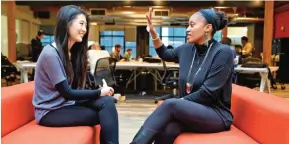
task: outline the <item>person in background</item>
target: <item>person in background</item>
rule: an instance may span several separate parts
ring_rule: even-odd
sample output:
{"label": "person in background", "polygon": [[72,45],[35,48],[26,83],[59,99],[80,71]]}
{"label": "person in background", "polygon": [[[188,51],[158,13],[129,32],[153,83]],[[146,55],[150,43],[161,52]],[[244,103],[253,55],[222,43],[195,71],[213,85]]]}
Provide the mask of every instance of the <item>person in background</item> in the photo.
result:
{"label": "person in background", "polygon": [[[233,53],[234,61],[234,67],[237,67],[238,65],[239,60],[239,56],[237,56],[237,54],[235,50],[235,48],[231,48]],[[223,37],[221,43],[227,45],[231,47],[231,39],[227,37]],[[238,73],[237,72],[233,72],[232,79],[233,83],[237,82],[236,81],[236,80]]]}
{"label": "person in background", "polygon": [[168,49],[174,49],[172,45],[168,45],[167,48]]}
{"label": "person in background", "polygon": [[122,60],[123,58],[121,54],[121,45],[120,44],[116,44],[115,46],[115,50],[111,53],[111,57],[116,59],[118,61]]}
{"label": "person in background", "polygon": [[227,44],[225,45],[231,46],[231,39],[227,37],[223,37],[221,41],[222,44]]}
{"label": "person in background", "polygon": [[234,48],[237,54],[238,55],[242,55],[241,49],[242,51],[242,46],[238,44],[233,46],[235,47]]}
{"label": "person in background", "polygon": [[242,56],[245,57],[252,56],[253,48],[251,43],[249,41],[248,43],[248,38],[244,36],[241,38],[242,48]]}
{"label": "person in background", "polygon": [[61,8],[58,13],[56,19],[56,23],[54,32],[55,41],[45,46],[39,57],[36,65],[35,78],[35,87],[32,101],[34,108],[35,118],[37,123],[42,126],[53,127],[94,126],[100,124],[101,128],[100,139],[102,144],[119,144],[119,136],[118,115],[113,97],[114,89],[108,86],[104,80],[102,87],[98,89],[90,90],[84,89],[86,80],[87,64],[87,47],[89,31],[89,15],[83,10],[74,5],[69,5]]}
{"label": "person in background", "polygon": [[[231,47],[231,39],[227,37],[223,37],[221,43],[227,45]],[[235,59],[237,56],[235,49],[232,49],[233,54],[234,58],[234,63],[235,61]]]}
{"label": "person in background", "polygon": [[94,43],[90,46],[90,50],[101,50],[101,48],[99,44],[98,43]]}
{"label": "person in background", "polygon": [[125,52],[123,59],[124,57],[125,61],[129,61],[133,58],[132,57],[131,53],[132,55],[132,49],[128,48],[130,49],[126,49],[128,50]]}
{"label": "person in background", "polygon": [[32,56],[32,61],[35,62],[37,61],[40,54],[43,48],[41,40],[45,35],[43,31],[41,30],[39,30],[36,37],[31,40]]}
{"label": "person in background", "polygon": [[[97,63],[99,59],[103,58],[110,57],[110,55],[108,51],[104,50],[102,50],[98,43],[92,43],[94,44],[90,45],[88,52],[87,50],[88,61],[90,64],[90,72],[92,77],[94,74],[96,63]],[[98,67],[103,67],[107,68],[109,65],[109,60],[102,60],[99,64],[98,62]]]}
{"label": "person in background", "polygon": [[101,48],[101,50],[105,50],[105,46],[100,46]]}

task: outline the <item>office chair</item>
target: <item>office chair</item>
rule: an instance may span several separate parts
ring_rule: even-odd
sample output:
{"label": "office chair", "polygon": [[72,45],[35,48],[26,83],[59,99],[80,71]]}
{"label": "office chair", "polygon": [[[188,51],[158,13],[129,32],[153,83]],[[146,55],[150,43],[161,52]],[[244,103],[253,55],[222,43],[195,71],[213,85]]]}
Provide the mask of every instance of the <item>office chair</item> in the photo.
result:
{"label": "office chair", "polygon": [[169,94],[158,97],[155,97],[155,103],[158,103],[158,101],[163,100],[165,100],[171,98],[177,98],[178,96],[177,97],[178,82],[178,78],[172,78],[172,74],[173,76],[174,72],[178,72],[180,70],[173,68],[175,69],[168,69],[166,65],[166,62],[164,61],[162,61],[164,70],[164,73],[162,77],[162,81],[161,81],[162,86],[168,86],[173,88],[173,92]]}
{"label": "office chair", "polygon": [[88,72],[87,76],[88,82],[89,87],[92,89],[96,89],[103,85],[102,80],[103,79],[105,79],[107,83],[108,86],[113,86],[111,87],[117,86],[115,76],[115,68],[117,60],[114,58],[109,57],[106,57],[98,59],[96,63],[95,68],[93,75],[92,75]]}
{"label": "office chair", "polygon": [[8,58],[1,53],[1,79],[5,79],[6,83],[6,86],[8,86],[12,84],[8,82],[16,82],[17,78],[17,76],[20,77],[20,73],[14,65],[10,62]]}

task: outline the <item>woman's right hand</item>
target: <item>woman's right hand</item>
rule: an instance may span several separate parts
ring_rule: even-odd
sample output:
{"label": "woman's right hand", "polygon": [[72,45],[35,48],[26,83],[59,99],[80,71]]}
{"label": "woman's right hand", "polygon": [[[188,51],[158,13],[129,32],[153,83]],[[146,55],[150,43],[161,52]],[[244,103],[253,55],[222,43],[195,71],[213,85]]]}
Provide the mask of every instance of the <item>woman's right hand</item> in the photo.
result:
{"label": "woman's right hand", "polygon": [[105,86],[107,87],[103,87],[101,88],[101,92],[100,96],[112,96],[114,93],[114,89],[111,87]]}
{"label": "woman's right hand", "polygon": [[103,85],[101,88],[101,92],[100,96],[112,96],[114,93],[114,89],[113,88],[108,86],[105,80],[106,79],[102,79]]}

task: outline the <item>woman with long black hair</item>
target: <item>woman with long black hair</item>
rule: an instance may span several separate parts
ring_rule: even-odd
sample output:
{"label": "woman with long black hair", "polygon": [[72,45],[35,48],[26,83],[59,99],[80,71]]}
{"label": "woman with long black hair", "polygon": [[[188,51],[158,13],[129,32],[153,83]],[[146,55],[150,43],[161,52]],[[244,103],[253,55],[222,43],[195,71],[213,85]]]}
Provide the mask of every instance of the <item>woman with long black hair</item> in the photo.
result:
{"label": "woman with long black hair", "polygon": [[99,124],[101,125],[101,143],[118,144],[118,116],[113,97],[110,96],[114,93],[114,89],[105,85],[101,88],[97,90],[83,90],[87,68],[87,48],[89,25],[88,14],[84,11],[75,6],[70,5],[62,7],[57,14],[54,37],[55,35],[55,42],[45,46],[37,62],[35,76],[35,87],[33,99],[33,104],[35,108],[35,116],[37,123],[43,126],[54,127],[85,126],[93,126]]}

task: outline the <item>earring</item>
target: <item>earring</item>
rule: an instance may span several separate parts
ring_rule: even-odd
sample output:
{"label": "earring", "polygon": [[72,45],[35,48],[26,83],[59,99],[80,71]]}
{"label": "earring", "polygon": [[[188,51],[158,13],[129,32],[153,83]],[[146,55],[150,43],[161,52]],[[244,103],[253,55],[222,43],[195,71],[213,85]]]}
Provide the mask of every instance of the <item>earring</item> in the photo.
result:
{"label": "earring", "polygon": [[208,48],[208,34],[209,33],[205,32],[205,44]]}

